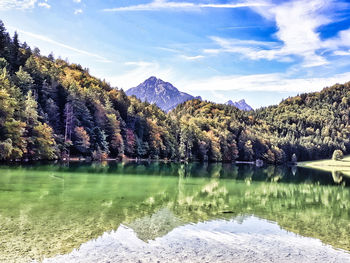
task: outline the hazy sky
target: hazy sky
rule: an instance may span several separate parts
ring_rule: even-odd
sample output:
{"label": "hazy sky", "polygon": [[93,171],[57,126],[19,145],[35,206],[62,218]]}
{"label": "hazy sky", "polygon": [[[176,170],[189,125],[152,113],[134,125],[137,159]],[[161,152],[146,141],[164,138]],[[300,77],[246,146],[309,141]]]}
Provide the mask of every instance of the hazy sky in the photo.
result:
{"label": "hazy sky", "polygon": [[21,42],[26,41],[31,47],[38,46],[42,54],[47,55],[52,51],[54,55],[89,68],[91,73],[100,78],[104,78],[114,86],[125,89],[135,86],[152,75],[170,82],[179,89],[194,95],[200,95],[205,99],[217,102],[224,102],[230,99],[235,101],[243,98],[254,107],[277,103],[283,98],[300,93],[319,90],[323,87],[338,83],[350,81],[350,1],[313,0],[291,1],[250,0],[246,1],[211,1],[205,0],[189,1],[141,0],[137,1],[115,0],[0,0],[0,17],[11,34],[17,29]]}

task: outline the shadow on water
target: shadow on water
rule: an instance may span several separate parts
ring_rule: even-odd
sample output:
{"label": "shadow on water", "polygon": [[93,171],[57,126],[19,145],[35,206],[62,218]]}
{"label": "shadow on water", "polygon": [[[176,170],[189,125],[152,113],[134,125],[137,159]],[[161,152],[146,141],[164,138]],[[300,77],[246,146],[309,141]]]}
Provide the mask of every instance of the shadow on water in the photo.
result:
{"label": "shadow on water", "polygon": [[141,240],[151,240],[164,235],[180,225],[201,222],[214,219],[231,219],[240,216],[252,215],[276,222],[285,229],[304,236],[317,238],[335,247],[350,250],[350,191],[348,178],[310,169],[282,166],[269,166],[261,168],[245,165],[193,163],[189,164],[159,163],[115,163],[93,164],[71,163],[67,165],[56,164],[16,166],[0,166],[0,262],[24,262],[71,252],[74,248],[111,230],[116,229],[122,224],[133,227]]}
{"label": "shadow on water", "polygon": [[257,167],[254,165],[223,163],[195,163],[183,164],[159,162],[149,162],[145,161],[137,162],[126,162],[124,163],[112,161],[110,162],[104,162],[88,163],[84,162],[56,163],[15,165],[9,166],[0,166],[2,169],[9,168],[43,171],[51,171],[77,173],[92,174],[117,175],[141,175],[164,176],[177,176],[181,173],[186,177],[215,177],[223,179],[233,179],[247,181],[258,181],[290,183],[301,183],[327,185],[337,185],[350,186],[350,177],[345,176],[340,172],[330,172],[308,168],[293,166],[276,166],[272,165],[261,167]]}

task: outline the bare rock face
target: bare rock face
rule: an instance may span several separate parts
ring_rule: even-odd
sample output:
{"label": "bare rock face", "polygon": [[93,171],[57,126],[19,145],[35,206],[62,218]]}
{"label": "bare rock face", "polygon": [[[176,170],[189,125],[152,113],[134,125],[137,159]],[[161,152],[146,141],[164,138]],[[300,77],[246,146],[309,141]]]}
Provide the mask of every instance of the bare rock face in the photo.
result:
{"label": "bare rock face", "polygon": [[134,95],[142,101],[146,101],[150,103],[155,103],[159,107],[166,112],[170,111],[178,105],[188,100],[197,99],[202,99],[199,97],[195,97],[187,93],[181,92],[170,83],[157,78],[152,76],[136,87],[128,89],[125,93],[129,96]]}
{"label": "bare rock face", "polygon": [[[136,87],[131,88],[126,91],[126,94],[129,96],[133,95],[142,101],[146,101],[153,104],[154,103],[164,111],[167,112],[173,109],[178,105],[186,101],[194,99],[203,99],[199,96],[195,97],[189,94],[180,91],[170,83],[157,78],[152,76]],[[248,105],[244,99],[234,103],[231,99],[224,104],[234,106],[241,110],[249,111],[254,109],[249,105]]]}
{"label": "bare rock face", "polygon": [[228,101],[224,104],[234,106],[241,110],[246,111],[250,111],[254,109],[249,105],[248,105],[244,99],[241,100],[237,102],[234,102],[231,100]]}

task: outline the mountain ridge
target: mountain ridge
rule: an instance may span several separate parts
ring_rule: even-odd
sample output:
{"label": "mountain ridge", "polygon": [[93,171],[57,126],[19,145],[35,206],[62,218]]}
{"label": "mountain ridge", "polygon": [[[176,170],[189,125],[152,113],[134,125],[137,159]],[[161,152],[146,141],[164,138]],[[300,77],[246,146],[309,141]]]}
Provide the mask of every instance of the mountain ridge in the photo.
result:
{"label": "mountain ridge", "polygon": [[[143,82],[137,86],[129,89],[125,92],[128,96],[135,96],[142,101],[156,104],[160,108],[164,111],[168,112],[175,108],[176,106],[189,100],[198,99],[202,100],[201,96],[194,96],[179,90],[169,82],[164,81],[154,76],[151,76]],[[244,99],[237,102],[233,102],[230,100],[224,104],[234,106],[237,108],[244,111],[250,111],[254,109],[249,105],[248,105]]]}
{"label": "mountain ridge", "polygon": [[245,99],[242,99],[237,102],[232,102],[234,101],[230,100],[223,104],[234,106],[241,110],[246,111],[250,111],[254,109],[250,106],[250,105],[246,103]]}

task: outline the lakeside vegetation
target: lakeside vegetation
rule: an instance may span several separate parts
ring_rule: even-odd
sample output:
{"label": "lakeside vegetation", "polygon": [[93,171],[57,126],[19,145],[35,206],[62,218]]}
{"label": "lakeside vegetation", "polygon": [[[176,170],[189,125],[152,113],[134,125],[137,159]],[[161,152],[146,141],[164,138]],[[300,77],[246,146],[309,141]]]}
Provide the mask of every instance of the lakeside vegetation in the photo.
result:
{"label": "lakeside vegetation", "polygon": [[339,159],[329,159],[313,161],[302,162],[298,163],[298,166],[303,167],[310,168],[331,172],[333,176],[333,178],[338,178],[338,180],[341,180],[341,177],[344,176],[350,177],[350,155],[349,155]]}
{"label": "lakeside vegetation", "polygon": [[19,41],[17,33],[11,38],[7,32],[2,22],[0,22],[0,160],[7,161],[64,159],[70,156],[84,157],[99,160],[109,158],[128,158],[213,161],[231,162],[236,160],[245,161],[253,161],[260,159],[268,163],[278,164],[298,160],[310,160],[330,157],[335,149],[339,149],[346,153],[350,153],[350,89],[350,83],[334,85],[319,92],[304,94],[282,101],[279,105],[263,108],[248,112],[241,111],[234,107],[200,100],[193,100],[185,102],[167,114],[155,105],[144,103],[134,97],[128,97],[123,90],[110,86],[106,81],[97,79],[89,74],[89,70],[77,64],[73,64],[59,58],[55,59],[53,55],[43,56],[38,48],[32,49],[25,43]]}

